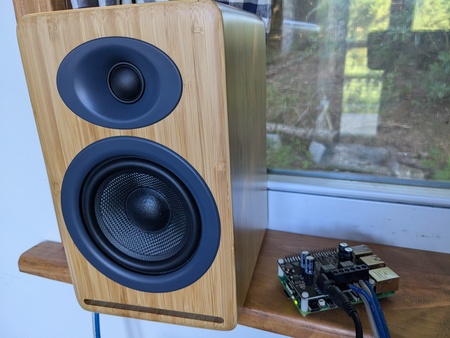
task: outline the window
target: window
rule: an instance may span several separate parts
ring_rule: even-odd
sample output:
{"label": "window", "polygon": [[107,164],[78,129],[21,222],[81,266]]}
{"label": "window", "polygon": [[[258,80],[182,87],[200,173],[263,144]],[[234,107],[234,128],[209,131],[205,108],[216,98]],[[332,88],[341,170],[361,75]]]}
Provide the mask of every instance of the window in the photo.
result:
{"label": "window", "polygon": [[269,228],[327,237],[344,238],[431,250],[449,252],[450,185],[450,4],[447,0],[273,0],[273,13],[267,51],[267,131],[269,182]]}
{"label": "window", "polygon": [[271,170],[285,170],[323,177],[345,178],[352,174],[352,179],[450,187],[450,1],[439,0],[274,0],[272,21],[267,53],[268,147],[268,165]]}

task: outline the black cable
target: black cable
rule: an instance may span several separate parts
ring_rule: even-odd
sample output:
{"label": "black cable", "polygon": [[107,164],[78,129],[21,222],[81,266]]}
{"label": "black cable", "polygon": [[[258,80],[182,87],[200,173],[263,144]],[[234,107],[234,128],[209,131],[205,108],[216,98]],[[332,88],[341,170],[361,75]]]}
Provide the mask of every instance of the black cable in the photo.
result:
{"label": "black cable", "polygon": [[327,291],[328,294],[335,304],[346,312],[348,316],[352,318],[355,328],[355,338],[363,338],[363,331],[361,322],[359,316],[358,312],[345,294],[340,288],[333,284],[328,286]]}
{"label": "black cable", "polygon": [[363,330],[359,315],[357,311],[351,302],[342,290],[337,286],[333,280],[329,280],[325,274],[321,274],[317,280],[317,284],[323,293],[328,295],[335,304],[346,312],[348,316],[352,318],[355,328],[355,338],[363,338]]}
{"label": "black cable", "polygon": [[358,338],[362,338],[363,336],[363,330],[360,318],[357,311],[355,310],[356,311],[351,314],[351,317],[354,323],[355,331],[355,337]]}

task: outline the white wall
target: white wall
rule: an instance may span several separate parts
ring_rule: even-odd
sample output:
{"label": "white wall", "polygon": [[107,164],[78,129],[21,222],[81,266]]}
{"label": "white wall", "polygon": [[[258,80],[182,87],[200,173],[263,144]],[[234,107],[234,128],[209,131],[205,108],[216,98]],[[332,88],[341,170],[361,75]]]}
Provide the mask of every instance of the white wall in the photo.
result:
{"label": "white wall", "polygon": [[[91,324],[91,314],[81,309],[78,305],[71,285],[25,274],[18,271],[17,262],[20,254],[41,241],[48,240],[59,241],[59,237],[40,147],[30,105],[15,34],[15,21],[12,0],[1,0],[0,9],[0,86],[0,156],[1,160],[0,171],[0,208],[1,220],[0,251],[0,337],[9,338],[72,338],[92,337]],[[240,326],[229,332],[219,332],[101,315],[102,338],[216,337],[278,337],[276,335]]]}

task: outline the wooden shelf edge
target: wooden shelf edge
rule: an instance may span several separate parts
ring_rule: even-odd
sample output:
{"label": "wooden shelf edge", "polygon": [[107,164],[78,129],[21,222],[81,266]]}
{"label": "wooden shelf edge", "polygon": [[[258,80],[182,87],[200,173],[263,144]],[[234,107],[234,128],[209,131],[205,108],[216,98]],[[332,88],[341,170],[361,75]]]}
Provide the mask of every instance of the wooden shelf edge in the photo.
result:
{"label": "wooden shelf edge", "polygon": [[63,246],[61,243],[48,241],[44,241],[24,252],[20,257],[18,262],[19,270],[22,272],[50,279],[67,283],[72,283],[68,265]]}
{"label": "wooden shelf edge", "polygon": [[[305,317],[301,316],[291,300],[287,298],[277,277],[277,259],[300,249],[318,249],[335,245],[340,240],[295,234],[271,230],[267,230],[244,306],[240,311],[238,323],[250,327],[293,337],[354,337],[353,324],[343,311],[334,310],[321,312]],[[400,290],[393,296],[382,300],[383,311],[393,336],[437,336],[441,332],[450,332],[446,324],[450,306],[450,255],[440,253],[365,243],[389,265],[400,277]],[[47,241],[39,244],[22,254],[19,260],[19,270],[26,273],[71,284],[71,279],[65,253],[61,243]],[[361,317],[366,336],[371,337],[370,328],[363,305],[357,307]],[[347,242],[352,245],[361,243]]]}

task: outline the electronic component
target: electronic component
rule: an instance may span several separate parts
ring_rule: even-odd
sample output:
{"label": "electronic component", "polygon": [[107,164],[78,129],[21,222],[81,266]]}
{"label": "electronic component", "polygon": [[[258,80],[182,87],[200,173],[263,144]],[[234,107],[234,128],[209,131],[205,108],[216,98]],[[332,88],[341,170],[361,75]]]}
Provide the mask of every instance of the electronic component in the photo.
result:
{"label": "electronic component", "polygon": [[379,257],[376,255],[370,255],[368,256],[360,257],[360,261],[364,264],[365,264],[371,269],[383,267],[385,266],[385,262]]}
{"label": "electronic component", "polygon": [[343,268],[339,268],[332,270],[326,274],[329,279],[334,280],[336,284],[340,285],[345,284],[357,282],[360,280],[368,280],[369,276],[369,269],[367,265],[363,264],[358,264],[360,265],[356,265],[349,267]]}
{"label": "electronic component", "polygon": [[365,244],[361,244],[361,245],[352,246],[353,254],[353,261],[356,262],[360,257],[367,256],[372,254],[372,250],[366,245]]}
{"label": "electronic component", "polygon": [[397,291],[399,287],[399,276],[393,271],[388,267],[383,267],[375,269],[369,271],[370,276],[374,279],[375,283],[375,292],[379,293],[392,292]]}
{"label": "electronic component", "polygon": [[346,261],[351,260],[352,258],[353,249],[350,247],[348,247],[344,249],[344,251],[343,260]]}
{"label": "electronic component", "polygon": [[289,298],[291,298],[301,314],[306,315],[316,312],[337,308],[333,301],[325,291],[329,289],[329,285],[337,285],[354,305],[363,301],[358,294],[350,289],[350,285],[359,283],[359,281],[371,281],[374,285],[377,298],[392,296],[398,288],[399,282],[399,276],[392,271],[381,258],[374,254],[370,248],[365,244],[350,246],[342,241],[334,248],[327,248],[319,250],[303,250],[278,260],[278,276]]}
{"label": "electronic component", "polygon": [[315,270],[314,268],[315,264],[315,260],[313,256],[307,256],[306,259],[305,267],[304,269],[306,274],[310,275],[314,275]]}
{"label": "electronic component", "polygon": [[310,251],[302,251],[301,254],[301,267],[304,268],[305,268],[306,264],[306,257],[308,257],[310,253],[308,252]]}
{"label": "electronic component", "polygon": [[348,244],[344,242],[343,242],[339,244],[338,251],[338,255],[339,259],[343,259],[345,255],[345,249],[349,248],[348,247]]}

